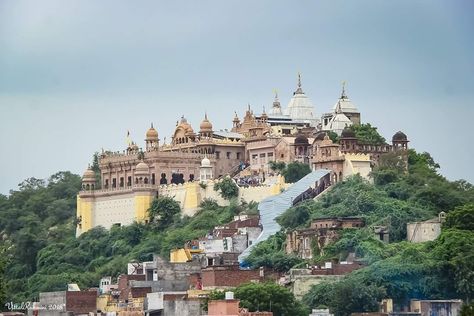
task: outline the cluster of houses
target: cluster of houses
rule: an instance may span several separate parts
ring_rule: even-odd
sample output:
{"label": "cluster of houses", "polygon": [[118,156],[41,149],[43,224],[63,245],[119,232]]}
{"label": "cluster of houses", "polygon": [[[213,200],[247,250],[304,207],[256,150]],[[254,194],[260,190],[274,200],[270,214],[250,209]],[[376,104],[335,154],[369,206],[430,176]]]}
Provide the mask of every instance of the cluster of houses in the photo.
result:
{"label": "cluster of houses", "polygon": [[[171,250],[169,261],[154,254],[153,261],[128,263],[127,272],[114,279],[108,275],[100,280],[99,287],[81,291],[76,285],[71,284],[66,291],[43,293],[39,293],[39,301],[33,305],[29,312],[32,315],[76,315],[98,313],[112,316],[159,315],[260,315],[268,316],[272,315],[271,311],[257,314],[239,308],[239,301],[233,298],[232,293],[228,293],[227,299],[210,302],[208,314],[202,309],[202,303],[212,290],[230,291],[242,284],[252,282],[275,282],[290,289],[297,299],[301,299],[312,286],[327,281],[336,281],[351,272],[364,266],[351,253],[345,261],[334,261],[298,269],[292,269],[286,274],[262,267],[258,269],[240,269],[237,257],[257,239],[262,230],[259,215],[238,215],[228,224],[216,227],[201,238],[188,241],[180,248]],[[287,254],[295,254],[304,260],[316,257],[315,251],[321,251],[326,245],[337,240],[344,229],[359,229],[366,226],[364,219],[356,217],[314,219],[309,228],[287,232],[286,250]],[[413,242],[420,242],[436,238],[436,233],[444,219],[445,214],[441,213],[439,218],[428,221],[408,224],[408,239]],[[374,238],[389,242],[388,228],[384,226],[374,226]],[[385,315],[395,315],[391,301],[384,301]],[[312,315],[325,315],[328,311],[314,309]],[[458,306],[456,301],[444,301],[449,308]],[[427,306],[425,301],[418,301],[420,311]],[[46,306],[55,306],[55,310],[47,310]],[[426,313],[414,311],[414,316]],[[456,311],[448,315],[457,316]]]}

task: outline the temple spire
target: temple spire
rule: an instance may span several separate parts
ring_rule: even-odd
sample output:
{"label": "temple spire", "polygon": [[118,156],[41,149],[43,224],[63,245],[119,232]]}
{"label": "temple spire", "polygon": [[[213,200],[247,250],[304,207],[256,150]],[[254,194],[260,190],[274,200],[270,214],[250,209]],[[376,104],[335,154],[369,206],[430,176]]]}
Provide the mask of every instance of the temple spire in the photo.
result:
{"label": "temple spire", "polygon": [[293,93],[296,94],[304,94],[303,90],[302,89],[301,78],[301,74],[302,73],[298,72],[298,79],[297,90]]}
{"label": "temple spire", "polygon": [[343,99],[347,98],[346,92],[345,91],[346,81],[342,81],[342,86],[341,99]]}

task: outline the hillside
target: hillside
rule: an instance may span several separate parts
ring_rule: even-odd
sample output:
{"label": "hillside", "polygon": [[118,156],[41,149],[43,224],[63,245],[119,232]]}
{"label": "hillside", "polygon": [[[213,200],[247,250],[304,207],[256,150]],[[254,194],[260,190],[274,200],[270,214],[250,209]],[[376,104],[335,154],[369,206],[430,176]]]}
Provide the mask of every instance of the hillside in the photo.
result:
{"label": "hillside", "polygon": [[[334,259],[343,260],[349,252],[355,252],[368,266],[349,275],[342,281],[334,285],[323,284],[313,288],[303,301],[311,307],[329,306],[339,315],[345,315],[351,311],[374,310],[378,299],[389,296],[401,301],[414,297],[473,299],[474,246],[473,219],[474,187],[465,181],[450,182],[437,173],[438,166],[427,153],[420,154],[410,149],[408,160],[409,167],[406,173],[395,158],[387,156],[373,173],[374,185],[356,176],[336,185],[319,200],[300,204],[290,209],[278,219],[284,230],[255,248],[247,260],[254,266],[269,266],[283,272],[293,267]],[[95,228],[76,239],[74,235],[75,201],[81,182],[80,177],[67,172],[60,172],[46,180],[28,179],[7,197],[0,195],[0,228],[4,250],[3,261],[5,294],[2,300],[25,301],[34,299],[39,292],[64,289],[66,283],[78,283],[80,287],[95,287],[103,275],[115,276],[125,272],[126,263],[134,259],[141,261],[150,260],[153,253],[159,253],[167,259],[170,249],[183,246],[185,241],[200,237],[215,226],[231,221],[233,215],[243,212],[251,213],[256,211],[255,203],[240,205],[233,203],[227,207],[221,207],[211,201],[205,201],[196,216],[180,218],[176,211],[177,204],[166,198],[155,200],[154,208],[166,213],[166,221],[112,228],[109,232],[101,228]],[[308,226],[311,219],[330,216],[360,216],[365,218],[368,227],[358,230],[347,230],[338,241],[320,250],[320,256],[308,261],[284,254],[285,230]],[[436,241],[422,244],[406,243],[406,222],[435,218],[441,210],[449,214],[442,235]],[[371,225],[387,225],[392,243],[385,244],[374,239],[370,230]],[[3,284],[0,278],[0,295]]]}
{"label": "hillside", "polygon": [[0,229],[2,237],[2,247],[5,253],[2,257],[5,261],[3,265],[5,293],[1,301],[29,301],[37,297],[39,292],[61,290],[69,283],[77,283],[81,288],[96,287],[101,277],[107,275],[115,277],[126,272],[126,264],[134,259],[141,261],[151,260],[154,253],[160,253],[164,258],[168,258],[170,249],[183,246],[184,242],[203,236],[215,226],[231,221],[234,215],[244,212],[251,214],[256,212],[256,204],[252,203],[239,205],[233,202],[227,207],[220,207],[214,201],[206,200],[202,203],[200,211],[193,217],[180,218],[178,204],[170,198],[160,198],[154,201],[152,213],[162,213],[166,221],[153,222],[148,225],[135,223],[129,226],[115,227],[108,231],[100,227],[90,230],[75,239],[75,214],[76,196],[82,183],[80,177],[67,172],[61,172],[52,176],[46,181],[35,179],[29,179],[20,184],[18,191],[11,191],[10,197],[0,196]]}
{"label": "hillside", "polygon": [[[380,299],[391,296],[397,303],[405,303],[411,298],[429,298],[434,299],[459,298],[470,300],[474,295],[474,263],[474,190],[472,185],[464,181],[450,182],[436,172],[439,167],[427,153],[419,154],[410,149],[408,160],[409,164],[408,170],[404,170],[394,157],[387,156],[373,172],[374,185],[356,176],[334,186],[331,191],[317,200],[300,204],[290,209],[279,218],[283,232],[257,246],[247,260],[255,267],[263,265],[279,269],[310,264],[319,264],[329,260],[344,260],[349,253],[353,253],[369,266],[351,273],[339,283],[316,285],[303,301],[312,308],[327,306],[338,315],[346,315],[351,312],[377,310]],[[346,229],[339,240],[321,249],[313,249],[320,254],[311,260],[304,261],[294,256],[284,255],[285,237],[284,231],[307,227],[313,218],[357,216],[365,219],[366,227],[362,229]],[[441,236],[436,241],[419,244],[413,244],[406,241],[406,223],[434,218],[442,211],[448,214]],[[379,225],[388,226],[390,233],[390,245],[374,239],[372,227]]]}

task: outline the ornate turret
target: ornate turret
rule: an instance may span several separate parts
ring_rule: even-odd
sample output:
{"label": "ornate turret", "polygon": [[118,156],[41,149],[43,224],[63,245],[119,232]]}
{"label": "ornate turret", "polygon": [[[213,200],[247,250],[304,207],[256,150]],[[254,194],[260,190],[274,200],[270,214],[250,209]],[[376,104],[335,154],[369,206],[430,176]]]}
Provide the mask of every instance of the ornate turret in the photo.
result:
{"label": "ornate turret", "polygon": [[340,136],[340,140],[339,140],[341,147],[341,151],[346,152],[351,152],[356,151],[357,147],[357,139],[354,131],[349,127],[345,127]]}
{"label": "ornate turret", "polygon": [[202,182],[206,182],[213,179],[213,175],[212,166],[210,161],[207,157],[207,155],[201,160],[200,173],[200,181]]}
{"label": "ornate turret", "polygon": [[173,138],[173,143],[174,145],[187,143],[194,142],[196,135],[192,127],[187,121],[183,114],[176,128],[172,138]]}
{"label": "ornate turret", "polygon": [[393,135],[392,140],[392,144],[395,150],[396,149],[400,149],[407,150],[408,148],[408,142],[409,142],[406,134],[400,131],[399,131]]}
{"label": "ornate turret", "polygon": [[351,138],[356,138],[356,136],[354,132],[350,127],[346,127],[342,132],[340,137],[341,139],[346,138],[344,139]]}
{"label": "ornate turret", "polygon": [[203,120],[200,125],[200,131],[199,133],[201,137],[211,137],[213,132],[213,127],[212,123],[208,120],[207,113],[205,113],[205,116]]}
{"label": "ornate turret", "polygon": [[240,125],[240,120],[236,111],[233,113],[235,113],[234,117],[232,123],[233,121],[233,126],[234,128],[238,127],[239,123]]}
{"label": "ornate turret", "polygon": [[149,183],[150,171],[149,167],[145,162],[141,161],[136,165],[134,174],[135,178],[135,184],[147,184]]}
{"label": "ornate turret", "polygon": [[280,102],[278,98],[278,94],[276,90],[275,91],[275,97],[273,103],[272,109],[270,113],[272,115],[282,115],[282,111]]}
{"label": "ornate turret", "polygon": [[298,133],[296,137],[294,142],[295,146],[298,145],[309,145],[309,143],[308,139],[302,132]]}
{"label": "ornate turret", "polygon": [[300,131],[299,131],[295,138],[294,143],[294,151],[296,159],[303,163],[309,163],[308,157],[308,153],[309,143],[308,138]]}
{"label": "ornate turret", "polygon": [[153,128],[153,123],[151,123],[151,126],[146,133],[146,139],[145,137],[146,146],[146,150],[148,151],[158,149],[159,145],[159,142],[158,133],[154,127]]}
{"label": "ornate turret", "polygon": [[89,166],[84,173],[82,179],[82,189],[85,190],[94,190],[95,188],[96,179],[94,171]]}

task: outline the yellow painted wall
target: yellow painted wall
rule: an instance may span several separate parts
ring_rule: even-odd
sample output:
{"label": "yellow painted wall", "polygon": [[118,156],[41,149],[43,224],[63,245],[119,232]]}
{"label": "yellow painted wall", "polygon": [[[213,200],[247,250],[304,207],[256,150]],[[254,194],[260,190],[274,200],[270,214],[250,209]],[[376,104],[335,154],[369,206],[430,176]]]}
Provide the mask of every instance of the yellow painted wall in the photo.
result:
{"label": "yellow painted wall", "polygon": [[138,222],[143,222],[143,221],[148,219],[148,212],[147,212],[151,205],[153,198],[151,195],[139,195],[135,196],[135,220]]}
{"label": "yellow painted wall", "polygon": [[192,255],[201,253],[204,251],[201,249],[189,249],[181,248],[179,249],[174,249],[170,251],[170,262],[173,263],[181,263],[190,261],[192,259]]}
{"label": "yellow painted wall", "polygon": [[201,198],[200,195],[200,188],[199,184],[196,182],[194,183],[188,183],[185,185],[186,191],[184,205],[184,209],[194,209],[198,207],[200,203]]}
{"label": "yellow painted wall", "polygon": [[110,296],[108,295],[101,295],[97,297],[97,309],[105,312],[107,307],[108,301],[109,303]]}
{"label": "yellow painted wall", "polygon": [[86,201],[82,199],[81,199],[78,194],[77,199],[77,216],[82,218],[81,225],[81,233],[85,232],[93,228],[92,217],[92,202]]}
{"label": "yellow painted wall", "polygon": [[179,249],[174,249],[170,251],[170,262],[173,263],[181,263],[186,262],[192,258],[190,258],[188,257],[189,253],[186,252],[185,249],[181,248]]}

